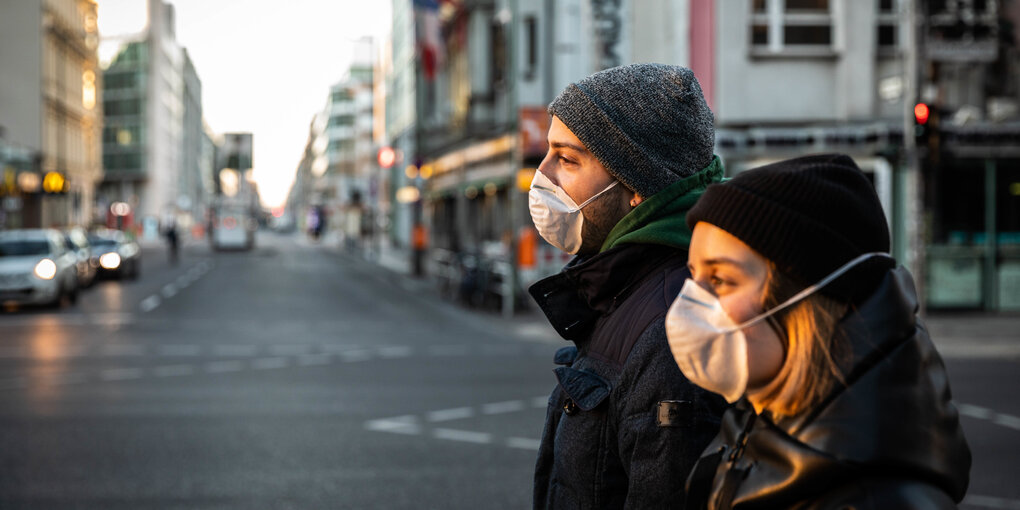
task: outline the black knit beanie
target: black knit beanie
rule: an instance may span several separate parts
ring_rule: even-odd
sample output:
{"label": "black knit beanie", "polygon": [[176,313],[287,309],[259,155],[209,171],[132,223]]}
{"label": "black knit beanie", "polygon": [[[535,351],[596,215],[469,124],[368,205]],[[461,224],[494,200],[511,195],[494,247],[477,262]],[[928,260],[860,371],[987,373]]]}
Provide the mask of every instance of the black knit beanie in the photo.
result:
{"label": "black knit beanie", "polygon": [[[743,172],[725,182],[711,185],[686,216],[687,225],[693,229],[698,222],[710,223],[730,233],[776,265],[777,269],[805,286],[816,283],[844,264],[862,254],[872,252],[890,252],[890,236],[885,215],[873,185],[850,157],[840,154],[823,154],[790,159]],[[846,281],[833,283],[820,291],[825,294],[854,299],[865,282],[858,278],[853,290],[848,289]],[[891,259],[874,258],[850,273],[858,276],[882,273],[892,265]]]}
{"label": "black knit beanie", "polygon": [[675,182],[708,167],[714,156],[714,117],[691,70],[683,67],[658,64],[633,64],[600,71],[566,87],[548,107],[549,113],[559,118],[566,126],[605,167],[608,172],[630,189],[647,198]]}

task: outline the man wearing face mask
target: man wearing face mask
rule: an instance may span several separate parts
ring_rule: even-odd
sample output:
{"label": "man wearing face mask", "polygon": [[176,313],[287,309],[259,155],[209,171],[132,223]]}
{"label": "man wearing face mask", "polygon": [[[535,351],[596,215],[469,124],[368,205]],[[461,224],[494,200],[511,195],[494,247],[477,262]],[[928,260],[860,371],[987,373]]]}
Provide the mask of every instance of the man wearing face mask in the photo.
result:
{"label": "man wearing face mask", "polygon": [[548,107],[552,118],[548,135],[549,149],[534,178],[529,195],[530,210],[537,229],[547,242],[576,256],[560,273],[533,284],[529,291],[559,334],[576,345],[561,348],[555,355],[557,386],[551,395],[535,475],[534,508],[681,508],[684,500],[683,483],[700,453],[717,432],[726,401],[690,383],[675,364],[665,335],[664,316],[689,274],[685,266],[691,233],[683,218],[709,184],[720,181],[724,172],[714,152],[713,116],[692,73],[687,68],[655,64],[635,64],[601,71],[567,87]]}

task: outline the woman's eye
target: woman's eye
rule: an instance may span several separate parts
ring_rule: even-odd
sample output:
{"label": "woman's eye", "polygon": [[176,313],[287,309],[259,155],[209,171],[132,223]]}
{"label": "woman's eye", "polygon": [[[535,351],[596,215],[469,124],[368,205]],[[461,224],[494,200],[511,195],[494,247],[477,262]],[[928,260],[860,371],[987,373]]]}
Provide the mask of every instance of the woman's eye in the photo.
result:
{"label": "woman's eye", "polygon": [[714,276],[710,278],[710,284],[713,288],[717,288],[726,284],[727,282],[720,278],[715,276]]}
{"label": "woman's eye", "polygon": [[558,158],[561,164],[573,164],[574,162],[570,159],[563,156],[559,156]]}

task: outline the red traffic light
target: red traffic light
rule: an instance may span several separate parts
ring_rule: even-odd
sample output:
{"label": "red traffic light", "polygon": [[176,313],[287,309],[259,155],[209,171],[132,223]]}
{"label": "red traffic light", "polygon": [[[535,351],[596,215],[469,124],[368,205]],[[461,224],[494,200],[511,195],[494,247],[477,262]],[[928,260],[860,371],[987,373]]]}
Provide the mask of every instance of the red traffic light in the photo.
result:
{"label": "red traffic light", "polygon": [[915,119],[918,124],[923,125],[927,123],[929,116],[930,111],[928,105],[924,103],[917,103],[914,108]]}
{"label": "red traffic light", "polygon": [[392,147],[386,146],[379,149],[377,156],[377,160],[381,168],[387,169],[392,167],[396,160],[396,152]]}

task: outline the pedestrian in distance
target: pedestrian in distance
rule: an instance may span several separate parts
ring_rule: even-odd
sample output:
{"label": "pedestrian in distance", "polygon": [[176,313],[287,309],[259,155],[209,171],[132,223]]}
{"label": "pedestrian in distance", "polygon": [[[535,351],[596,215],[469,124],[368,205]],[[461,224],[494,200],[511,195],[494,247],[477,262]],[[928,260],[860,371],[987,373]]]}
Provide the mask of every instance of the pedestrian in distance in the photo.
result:
{"label": "pedestrian in distance", "polygon": [[168,250],[168,260],[171,265],[176,265],[178,261],[179,243],[179,238],[176,223],[176,219],[171,217],[166,221],[166,225],[164,229],[164,234],[166,238]]}
{"label": "pedestrian in distance", "polygon": [[741,173],[724,183],[711,185],[685,219],[693,231],[689,262],[692,275],[669,310],[666,322],[670,345],[677,364],[689,379],[737,404],[724,415],[722,428],[688,479],[687,509],[797,508],[802,509],[954,509],[967,490],[971,460],[942,361],[917,314],[918,302],[911,275],[889,255],[890,235],[876,190],[850,157],[843,155],[815,155],[780,162]]}
{"label": "pedestrian in distance", "polygon": [[548,243],[576,256],[561,272],[537,282],[528,290],[558,333],[575,344],[561,349],[555,355],[557,385],[551,394],[535,472],[534,508],[676,508],[683,503],[683,483],[701,452],[718,430],[725,400],[690,383],[673,362],[665,334],[665,312],[688,275],[686,261],[690,232],[683,217],[709,183],[721,181],[723,169],[714,153],[713,116],[690,69],[656,64],[636,64],[604,70],[570,85],[550,104],[549,150],[536,173],[529,192],[530,213],[539,233]]}

